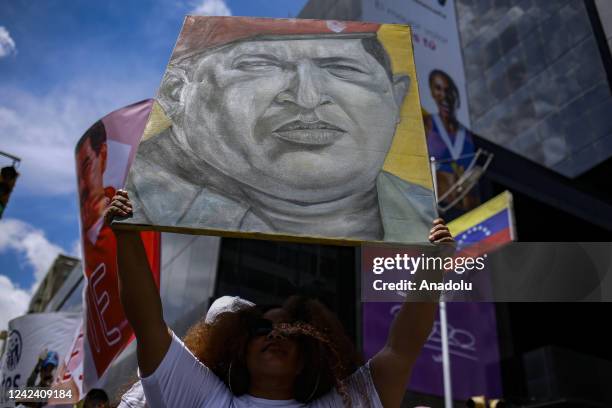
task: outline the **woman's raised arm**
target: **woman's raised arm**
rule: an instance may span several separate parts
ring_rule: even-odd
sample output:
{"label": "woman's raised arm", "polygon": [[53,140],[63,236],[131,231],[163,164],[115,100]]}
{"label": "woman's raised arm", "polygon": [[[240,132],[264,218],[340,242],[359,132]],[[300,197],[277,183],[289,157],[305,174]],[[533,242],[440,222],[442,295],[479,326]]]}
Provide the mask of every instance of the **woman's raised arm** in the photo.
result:
{"label": "woman's raised arm", "polygon": [[[393,320],[388,336],[386,345],[372,358],[371,363],[372,379],[384,407],[399,407],[405,392],[406,384],[410,377],[411,371],[418,356],[432,329],[438,304],[434,302],[421,303],[413,302],[405,302]],[[429,240],[433,243],[452,243],[454,240],[442,219],[436,219],[430,232]]]}
{"label": "woman's raised arm", "polygon": [[[133,329],[137,340],[137,357],[141,376],[147,376],[155,371],[165,355],[170,345],[171,336],[164,321],[161,301],[157,287],[154,281],[145,250],[139,232],[114,229],[117,245],[117,255],[119,292],[121,301],[126,317]],[[109,225],[113,218],[117,216],[124,217],[132,214],[132,207],[127,192],[123,190],[118,190],[105,214],[105,222]]]}

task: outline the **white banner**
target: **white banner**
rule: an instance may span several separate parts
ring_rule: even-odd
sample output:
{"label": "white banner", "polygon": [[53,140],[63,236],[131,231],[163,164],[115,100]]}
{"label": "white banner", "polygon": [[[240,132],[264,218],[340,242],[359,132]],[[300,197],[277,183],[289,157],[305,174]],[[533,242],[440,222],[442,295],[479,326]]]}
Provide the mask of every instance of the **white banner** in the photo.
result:
{"label": "white banner", "polygon": [[36,387],[50,387],[53,383],[58,370],[58,366],[64,361],[65,354],[71,346],[75,332],[81,320],[81,313],[36,313],[19,317],[10,321],[4,352],[0,361],[0,408],[8,408],[16,406],[14,401],[8,399],[7,391],[13,388]]}
{"label": "white banner", "polygon": [[460,123],[469,129],[470,125],[463,61],[457,24],[454,0],[362,0],[362,20],[371,22],[407,24],[412,27],[415,60],[419,85],[421,104],[426,111],[431,114],[438,114],[438,105],[432,96],[429,81],[430,74],[435,70],[443,71],[450,77],[456,86],[458,93],[458,102],[456,107],[456,116]]}

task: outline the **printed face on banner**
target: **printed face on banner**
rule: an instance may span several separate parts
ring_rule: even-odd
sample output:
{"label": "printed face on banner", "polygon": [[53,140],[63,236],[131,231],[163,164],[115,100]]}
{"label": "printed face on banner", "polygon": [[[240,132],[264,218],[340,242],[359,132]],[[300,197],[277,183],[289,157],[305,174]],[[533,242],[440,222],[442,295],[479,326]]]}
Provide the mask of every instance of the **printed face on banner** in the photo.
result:
{"label": "printed face on banner", "polygon": [[104,191],[103,176],[106,166],[108,148],[107,147],[106,132],[103,124],[99,121],[87,131],[87,136],[81,141],[76,153],[77,173],[80,195],[80,202],[82,218],[82,225],[85,232],[91,229],[101,218],[104,210],[107,204],[107,198]]}
{"label": "printed face on banner", "polygon": [[[86,282],[84,297],[85,303],[85,312],[84,331],[87,335],[86,349],[90,352],[95,368],[84,370],[101,376],[115,357],[129,344],[133,337],[133,332],[124,315],[119,299],[116,265],[116,244],[113,232],[103,221],[104,210],[117,189],[123,186],[133,152],[145,128],[146,122],[153,104],[151,99],[121,109],[111,113],[97,122],[85,133],[76,146],[75,154],[81,214],[83,263]],[[141,234],[156,281],[159,280],[157,233]],[[97,378],[87,380],[93,384]]]}
{"label": "printed face on banner", "polygon": [[157,97],[160,109],[152,114],[126,185],[134,202],[134,217],[122,223],[147,225],[172,230],[209,233],[262,233],[308,237],[316,239],[424,241],[434,214],[430,174],[422,125],[417,120],[420,109],[410,45],[410,32],[407,26],[381,26],[376,24],[213,17],[187,17]]}
{"label": "printed face on banner", "polygon": [[436,160],[436,170],[438,197],[444,203],[456,202],[455,207],[465,210],[474,208],[479,202],[477,188],[467,194],[457,187],[461,180],[469,175],[475,159],[475,147],[471,131],[460,122],[457,117],[457,111],[460,105],[461,96],[459,89],[454,80],[447,72],[439,69],[433,69],[429,75],[428,82],[431,95],[437,108],[437,112],[424,114],[424,122],[429,152]]}
{"label": "printed face on banner", "polygon": [[456,110],[459,104],[459,94],[458,89],[451,77],[441,70],[435,70],[430,75],[429,82],[432,98],[437,106],[439,115],[446,120],[451,119],[456,119]]}
{"label": "printed face on banner", "polygon": [[86,309],[86,327],[94,361],[100,367],[106,366],[114,356],[114,352],[129,341],[131,334],[118,301],[118,294],[116,289],[117,281],[114,264],[115,252],[115,243],[111,230],[103,225],[103,213],[115,190],[115,186],[104,184],[104,176],[108,161],[109,167],[128,165],[121,162],[120,158],[108,154],[109,139],[103,121],[99,120],[89,129],[78,143],[76,150],[76,160],[81,210],[81,218],[84,260],[84,271],[87,282],[85,293]]}

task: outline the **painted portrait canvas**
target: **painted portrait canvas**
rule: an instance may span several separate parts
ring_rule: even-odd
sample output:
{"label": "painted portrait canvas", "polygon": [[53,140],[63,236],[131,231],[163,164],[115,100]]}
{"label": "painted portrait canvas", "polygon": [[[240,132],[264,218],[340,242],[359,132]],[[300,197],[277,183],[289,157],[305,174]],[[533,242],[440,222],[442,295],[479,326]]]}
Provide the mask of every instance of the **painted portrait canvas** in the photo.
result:
{"label": "painted portrait canvas", "polygon": [[315,20],[188,16],[177,40],[125,186],[133,203],[133,216],[117,221],[119,228],[150,229],[187,233],[354,244],[362,241],[426,242],[436,209],[413,58],[410,27],[401,25]]}

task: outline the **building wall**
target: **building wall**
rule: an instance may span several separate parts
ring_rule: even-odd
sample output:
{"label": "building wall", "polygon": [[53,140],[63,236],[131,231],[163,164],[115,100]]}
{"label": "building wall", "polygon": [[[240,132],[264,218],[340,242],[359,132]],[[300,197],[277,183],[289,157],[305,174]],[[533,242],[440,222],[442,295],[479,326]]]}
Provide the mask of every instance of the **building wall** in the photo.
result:
{"label": "building wall", "polygon": [[60,287],[52,298],[47,304],[44,310],[46,312],[54,312],[58,311],[67,312],[79,312],[83,310],[83,290],[85,283],[83,272],[83,267],[81,262],[79,262],[65,279]]}
{"label": "building wall", "polygon": [[81,263],[79,259],[60,254],[56,258],[38,287],[31,299],[28,309],[28,313],[39,313],[45,311],[48,305],[64,284],[68,276],[72,273],[74,269],[81,269]]}
{"label": "building wall", "polygon": [[605,33],[608,43],[610,50],[612,50],[612,2],[609,0],[595,0],[595,4],[596,4]]}
{"label": "building wall", "polygon": [[518,1],[468,0],[457,0],[457,8],[465,65],[473,129],[480,135],[517,153],[570,177],[578,176],[612,155],[612,122],[608,117],[612,109],[612,98],[603,62],[584,1],[577,0]]}

